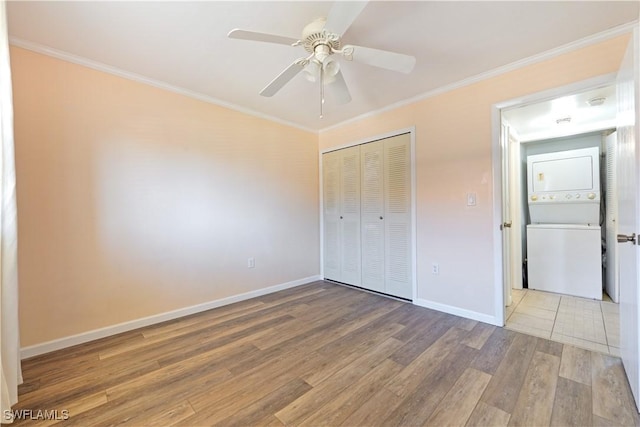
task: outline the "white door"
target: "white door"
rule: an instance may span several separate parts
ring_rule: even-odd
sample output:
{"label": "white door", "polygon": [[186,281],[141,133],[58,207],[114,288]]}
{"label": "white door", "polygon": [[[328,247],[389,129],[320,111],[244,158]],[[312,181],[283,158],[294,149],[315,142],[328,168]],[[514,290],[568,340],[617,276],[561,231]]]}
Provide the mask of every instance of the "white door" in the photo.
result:
{"label": "white door", "polygon": [[630,240],[640,231],[638,202],[640,198],[639,192],[638,159],[640,152],[637,145],[640,143],[638,118],[638,76],[640,69],[638,63],[639,33],[636,27],[619,72],[617,82],[618,123],[617,134],[618,143],[617,158],[618,227],[619,241],[629,237],[629,242],[618,243],[620,298],[620,340],[622,360],[637,406],[640,406],[639,326],[639,259],[640,251],[637,244]]}
{"label": "white door", "polygon": [[360,146],[340,150],[340,200],[341,210],[339,218],[339,224],[341,240],[341,249],[340,253],[341,259],[341,282],[357,286],[361,285],[360,215],[360,178]]}
{"label": "white door", "polygon": [[380,292],[385,292],[385,226],[384,217],[385,213],[384,192],[384,140],[362,145],[360,155],[361,159],[362,179],[361,215],[362,227],[362,287]]}
{"label": "white door", "polygon": [[384,215],[385,231],[385,293],[408,299],[413,298],[412,281],[411,207],[411,135],[407,133],[384,140],[384,177],[385,211]]}
{"label": "white door", "polygon": [[618,266],[618,260],[617,255],[618,249],[617,240],[617,210],[618,198],[616,184],[616,150],[617,144],[616,131],[606,137],[606,185],[607,189],[606,194],[606,220],[605,225],[606,247],[606,259],[605,272],[606,270],[605,285],[606,291],[613,302],[618,303],[619,299]]}
{"label": "white door", "polygon": [[322,159],[323,171],[323,234],[324,278],[341,282],[341,269],[340,218],[340,154],[337,150],[323,155]]}
{"label": "white door", "polygon": [[360,165],[359,146],[323,154],[323,202],[324,278],[353,285],[360,286],[361,265],[360,259]]}

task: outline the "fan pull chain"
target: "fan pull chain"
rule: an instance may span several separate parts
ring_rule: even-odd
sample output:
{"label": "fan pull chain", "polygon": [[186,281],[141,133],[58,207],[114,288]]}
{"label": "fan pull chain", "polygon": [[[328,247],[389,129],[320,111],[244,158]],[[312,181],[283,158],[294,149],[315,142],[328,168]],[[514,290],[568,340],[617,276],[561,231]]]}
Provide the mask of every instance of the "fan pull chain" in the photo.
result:
{"label": "fan pull chain", "polygon": [[322,119],[323,118],[323,114],[324,94],[324,89],[323,78],[324,80],[323,73],[323,68],[321,65],[320,70],[320,76],[319,80],[320,84],[320,117],[318,118]]}

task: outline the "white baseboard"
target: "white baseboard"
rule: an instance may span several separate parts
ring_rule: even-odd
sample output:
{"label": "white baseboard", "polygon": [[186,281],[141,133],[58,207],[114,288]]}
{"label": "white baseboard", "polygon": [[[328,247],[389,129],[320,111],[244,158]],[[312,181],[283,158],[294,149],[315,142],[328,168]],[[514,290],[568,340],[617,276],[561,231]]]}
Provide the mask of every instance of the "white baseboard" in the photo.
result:
{"label": "white baseboard", "polygon": [[432,309],[454,315],[502,327],[503,325],[502,319],[498,320],[493,316],[457,307],[418,298],[414,300],[414,304],[423,307]]}
{"label": "white baseboard", "polygon": [[24,359],[95,340],[158,323],[186,316],[208,310],[241,301],[276,292],[316,281],[322,280],[322,276],[316,275],[236,295],[163,313],[142,318],[102,328],[26,347],[21,348],[21,359]]}

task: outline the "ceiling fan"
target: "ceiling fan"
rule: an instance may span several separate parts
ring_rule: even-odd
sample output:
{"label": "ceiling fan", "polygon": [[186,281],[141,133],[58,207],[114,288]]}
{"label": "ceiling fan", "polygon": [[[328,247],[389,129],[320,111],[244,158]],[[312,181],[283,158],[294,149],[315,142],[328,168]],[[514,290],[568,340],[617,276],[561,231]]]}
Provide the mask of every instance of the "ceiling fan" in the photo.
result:
{"label": "ceiling fan", "polygon": [[352,45],[342,45],[341,35],[344,34],[367,4],[367,2],[336,1],[326,18],[318,18],[304,27],[301,39],[238,29],[231,30],[228,34],[229,38],[284,44],[295,47],[302,46],[310,54],[294,61],[261,91],[260,95],[270,97],[274,95],[300,72],[304,70],[307,80],[320,82],[321,100],[321,118],[325,86],[337,103],[346,104],[352,99],[338,63],[333,56],[337,53],[349,61],[355,61],[389,70],[410,74],[417,60],[412,56],[376,49]]}

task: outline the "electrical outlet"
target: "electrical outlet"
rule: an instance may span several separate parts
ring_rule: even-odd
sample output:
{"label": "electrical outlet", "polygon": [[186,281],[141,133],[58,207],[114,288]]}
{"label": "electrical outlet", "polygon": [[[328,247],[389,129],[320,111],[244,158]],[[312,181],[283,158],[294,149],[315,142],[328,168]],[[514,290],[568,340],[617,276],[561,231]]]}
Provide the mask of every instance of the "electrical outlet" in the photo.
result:
{"label": "electrical outlet", "polygon": [[255,258],[251,257],[249,259],[248,257],[247,266],[249,268],[255,268]]}
{"label": "electrical outlet", "polygon": [[433,263],[432,266],[432,274],[435,275],[439,275],[439,264],[435,263]]}

